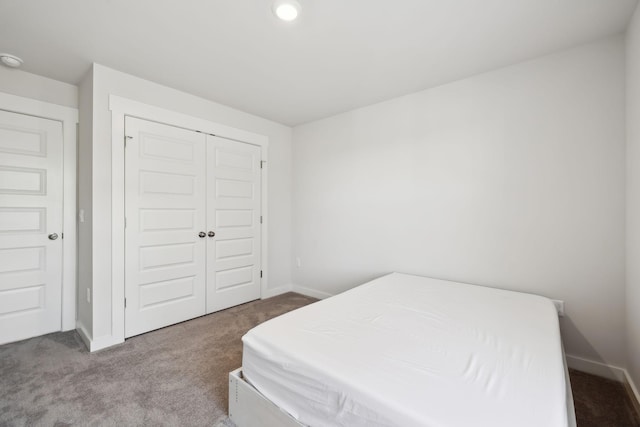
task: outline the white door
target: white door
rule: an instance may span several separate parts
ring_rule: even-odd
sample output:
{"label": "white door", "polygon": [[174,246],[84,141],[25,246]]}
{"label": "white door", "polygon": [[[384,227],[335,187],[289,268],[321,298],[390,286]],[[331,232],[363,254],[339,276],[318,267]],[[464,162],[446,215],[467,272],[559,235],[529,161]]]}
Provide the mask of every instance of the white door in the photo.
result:
{"label": "white door", "polygon": [[0,111],[0,344],[61,330],[63,187],[63,152],[62,123],[15,113]]}
{"label": "white door", "polygon": [[206,181],[205,165],[206,161],[206,135],[170,126],[132,118],[126,118],[125,127],[126,138],[125,161],[125,214],[126,218],[125,237],[125,286],[126,290],[125,335],[129,337],[205,314],[205,283],[206,265],[205,254],[207,241],[205,237]]}
{"label": "white door", "polygon": [[261,156],[259,147],[218,137],[207,136],[207,172],[208,178],[207,217],[208,231],[215,233],[214,237],[208,237],[207,250],[207,314],[216,311],[260,298],[261,232],[261,173],[260,168]]}

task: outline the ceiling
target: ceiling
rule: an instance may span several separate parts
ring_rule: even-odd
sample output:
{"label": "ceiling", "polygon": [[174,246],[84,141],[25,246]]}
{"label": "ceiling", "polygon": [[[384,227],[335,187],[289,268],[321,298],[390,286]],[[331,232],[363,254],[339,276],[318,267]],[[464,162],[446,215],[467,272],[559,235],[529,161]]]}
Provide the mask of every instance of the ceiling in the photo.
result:
{"label": "ceiling", "polygon": [[271,13],[272,0],[0,0],[0,52],[12,53],[24,59],[23,70],[77,85],[91,64],[95,62],[263,117],[292,126],[469,76],[624,31],[638,0],[300,0],[302,11],[300,18],[291,24],[280,21]]}

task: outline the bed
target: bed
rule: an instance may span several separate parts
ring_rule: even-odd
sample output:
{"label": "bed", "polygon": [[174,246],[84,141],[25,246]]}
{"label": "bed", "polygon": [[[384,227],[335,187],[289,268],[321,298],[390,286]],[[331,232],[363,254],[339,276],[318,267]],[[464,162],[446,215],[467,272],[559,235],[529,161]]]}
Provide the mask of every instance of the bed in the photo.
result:
{"label": "bed", "polygon": [[575,426],[573,403],[555,307],[549,299],[534,295],[398,273],[392,273],[340,294],[288,313],[257,326],[243,337],[243,366],[230,374],[230,417],[238,427],[261,426],[426,426],[556,427]]}

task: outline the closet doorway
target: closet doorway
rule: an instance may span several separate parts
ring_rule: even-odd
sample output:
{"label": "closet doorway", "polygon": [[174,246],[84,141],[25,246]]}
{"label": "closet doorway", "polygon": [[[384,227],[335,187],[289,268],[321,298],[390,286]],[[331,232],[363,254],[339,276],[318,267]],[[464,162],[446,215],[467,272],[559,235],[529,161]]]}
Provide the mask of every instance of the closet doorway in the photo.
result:
{"label": "closet doorway", "polygon": [[125,117],[125,336],[129,337],[260,298],[261,294],[261,150],[258,146],[146,120]]}

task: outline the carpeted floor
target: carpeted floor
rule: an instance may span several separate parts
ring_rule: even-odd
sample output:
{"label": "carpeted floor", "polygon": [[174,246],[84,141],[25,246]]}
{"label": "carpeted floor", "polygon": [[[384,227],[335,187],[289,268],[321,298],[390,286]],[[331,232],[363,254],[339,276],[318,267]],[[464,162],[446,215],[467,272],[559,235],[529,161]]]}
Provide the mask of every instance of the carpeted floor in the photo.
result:
{"label": "carpeted floor", "polygon": [[315,301],[310,298],[290,293],[269,299],[246,304],[129,339],[124,344],[91,354],[86,349],[76,332],[56,333],[6,345],[0,347],[0,426],[21,426],[25,425],[52,426],[76,425],[127,426],[149,425],[198,426],[226,425],[228,401],[228,373],[241,365],[241,336],[254,326],[266,320]]}
{"label": "carpeted floor", "polygon": [[[76,332],[57,333],[0,346],[0,426],[59,426],[74,425],[125,426],[141,425],[210,426],[233,426],[226,416],[228,372],[241,365],[241,336],[252,327],[268,319],[310,303],[314,299],[291,293],[269,299],[257,301],[129,339],[124,344],[92,354],[88,353]],[[621,384],[573,371],[571,375],[579,427],[640,426],[640,419],[634,413],[628,396]]]}
{"label": "carpeted floor", "polygon": [[621,383],[570,369],[570,375],[578,426],[583,427],[640,427],[640,415],[636,412],[631,398]]}

